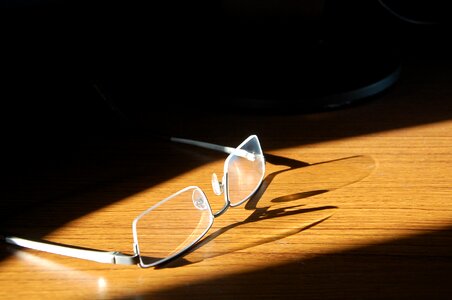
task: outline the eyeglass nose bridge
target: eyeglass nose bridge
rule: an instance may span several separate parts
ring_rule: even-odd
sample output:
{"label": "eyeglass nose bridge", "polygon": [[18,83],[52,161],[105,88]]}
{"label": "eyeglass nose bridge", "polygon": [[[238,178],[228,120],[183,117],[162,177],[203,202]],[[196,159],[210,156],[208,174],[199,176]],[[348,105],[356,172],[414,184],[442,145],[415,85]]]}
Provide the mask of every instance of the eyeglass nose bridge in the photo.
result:
{"label": "eyeglass nose bridge", "polygon": [[213,172],[211,181],[212,185],[212,188],[215,194],[219,196],[220,195],[224,192],[224,186],[223,182],[219,181],[217,176],[215,172],[214,174]]}

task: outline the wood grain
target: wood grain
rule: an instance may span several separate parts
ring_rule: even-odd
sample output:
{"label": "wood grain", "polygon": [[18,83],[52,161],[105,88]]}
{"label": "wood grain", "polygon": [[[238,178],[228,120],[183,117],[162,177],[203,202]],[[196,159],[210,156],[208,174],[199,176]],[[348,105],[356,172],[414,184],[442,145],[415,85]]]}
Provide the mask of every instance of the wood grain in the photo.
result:
{"label": "wood grain", "polygon": [[[5,299],[196,299],[308,298],[314,299],[447,299],[452,291],[452,110],[452,91],[450,66],[432,62],[419,62],[406,65],[400,82],[388,92],[362,105],[324,113],[279,115],[238,113],[230,111],[220,114],[201,112],[141,112],[150,128],[180,136],[235,146],[250,134],[257,133],[267,157],[267,170],[263,185],[256,196],[247,203],[229,210],[215,221],[207,236],[188,254],[159,268],[141,269],[136,266],[102,264],[2,245],[0,267],[0,298]],[[188,185],[197,185],[206,191],[213,207],[221,207],[222,198],[214,195],[209,185],[212,172],[221,175],[225,156],[205,150],[157,141],[150,136],[135,134],[85,140],[63,158],[47,157],[4,180],[1,229],[21,236],[92,248],[133,253],[131,223],[139,213],[157,201]]]}

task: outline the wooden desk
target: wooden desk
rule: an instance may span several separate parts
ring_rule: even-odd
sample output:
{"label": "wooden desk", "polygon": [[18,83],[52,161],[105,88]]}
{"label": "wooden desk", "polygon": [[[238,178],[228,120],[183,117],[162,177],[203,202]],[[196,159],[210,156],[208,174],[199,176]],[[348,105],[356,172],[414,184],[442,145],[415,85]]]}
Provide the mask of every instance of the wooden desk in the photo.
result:
{"label": "wooden desk", "polygon": [[[170,112],[144,112],[143,120],[165,133],[235,146],[250,134],[257,133],[268,160],[265,181],[257,196],[245,205],[231,209],[216,220],[206,239],[193,251],[161,268],[140,269],[136,266],[108,265],[2,245],[0,267],[0,299],[104,299],[174,299],[178,298],[207,299],[296,298],[305,299],[447,299],[452,291],[452,110],[452,91],[450,62],[412,62],[403,68],[401,80],[388,92],[365,104],[327,113],[285,115],[193,113],[175,116]],[[2,229],[18,235],[86,247],[132,253],[131,223],[135,216],[155,202],[188,185],[198,185],[205,190],[213,206],[221,205],[223,199],[211,193],[210,180],[212,172],[222,174],[223,155],[196,148],[155,141],[150,136],[131,136],[107,137],[86,141],[57,158],[50,155],[5,178],[2,196]]]}

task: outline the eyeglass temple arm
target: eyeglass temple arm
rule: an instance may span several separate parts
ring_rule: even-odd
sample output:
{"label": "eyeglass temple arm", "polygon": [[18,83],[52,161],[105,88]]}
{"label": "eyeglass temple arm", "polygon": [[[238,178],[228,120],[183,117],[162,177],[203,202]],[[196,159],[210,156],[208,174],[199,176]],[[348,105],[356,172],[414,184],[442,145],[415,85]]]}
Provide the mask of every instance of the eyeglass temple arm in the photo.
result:
{"label": "eyeglass temple arm", "polygon": [[242,149],[239,149],[231,147],[215,144],[200,141],[188,139],[174,137],[170,137],[170,141],[175,142],[187,144],[196,146],[221,152],[229,154],[233,153],[238,156],[245,158],[249,160],[254,160],[254,154]]}
{"label": "eyeglass temple arm", "polygon": [[105,251],[89,249],[85,249],[66,246],[45,242],[34,241],[13,236],[3,236],[4,241],[10,244],[41,251],[72,257],[104,263],[134,265],[140,263],[137,255],[133,256],[114,251]]}

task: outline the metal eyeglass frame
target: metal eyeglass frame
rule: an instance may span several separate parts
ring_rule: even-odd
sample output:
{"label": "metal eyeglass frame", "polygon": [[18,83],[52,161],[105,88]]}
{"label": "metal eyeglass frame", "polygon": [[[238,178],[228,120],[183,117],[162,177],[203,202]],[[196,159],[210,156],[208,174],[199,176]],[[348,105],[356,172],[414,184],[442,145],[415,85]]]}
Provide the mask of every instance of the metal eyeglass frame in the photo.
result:
{"label": "metal eyeglass frame", "polygon": [[[229,154],[224,163],[224,173],[222,182],[218,182],[215,172],[212,176],[212,184],[215,194],[219,195],[224,192],[225,203],[219,211],[212,213],[212,217],[215,218],[223,214],[228,208],[237,206],[248,200],[258,189],[262,183],[265,172],[265,159],[258,139],[256,135],[251,135],[236,148],[219,145],[195,140],[173,137],[168,138],[173,142],[188,144]],[[2,237],[5,242],[14,245],[50,253],[103,263],[130,265],[138,265],[143,268],[158,265],[180,255],[186,251],[199,241],[206,233],[210,227],[192,243],[180,251],[174,254],[159,260],[151,264],[144,263],[140,255],[137,236],[136,227],[137,222],[143,214],[152,209],[151,207],[135,218],[132,224],[134,243],[133,247],[134,255],[130,255],[115,251],[106,251],[59,244],[46,241],[36,241],[11,235],[3,235]],[[259,182],[255,189],[250,193],[248,197],[236,203],[232,204],[229,198],[228,187],[228,172],[227,168],[229,161],[233,155],[245,158],[251,160],[255,160],[255,154],[240,148],[252,139],[256,139],[263,161],[263,171]],[[162,203],[189,188],[195,188],[202,192],[206,201],[207,199],[204,193],[199,187],[193,186],[185,188],[162,200],[157,203]]]}

